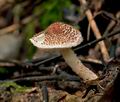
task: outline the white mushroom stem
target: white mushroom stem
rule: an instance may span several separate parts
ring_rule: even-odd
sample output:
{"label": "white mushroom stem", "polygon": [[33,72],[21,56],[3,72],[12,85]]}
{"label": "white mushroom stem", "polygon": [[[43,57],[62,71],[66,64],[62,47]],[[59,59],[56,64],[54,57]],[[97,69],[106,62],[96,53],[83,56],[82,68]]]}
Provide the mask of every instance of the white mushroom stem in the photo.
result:
{"label": "white mushroom stem", "polygon": [[68,48],[69,49],[61,49],[60,51],[67,64],[71,67],[74,72],[81,77],[84,81],[88,81],[97,79],[99,77],[97,75],[85,66],[84,66],[80,60],[78,59],[76,55],[72,49]]}

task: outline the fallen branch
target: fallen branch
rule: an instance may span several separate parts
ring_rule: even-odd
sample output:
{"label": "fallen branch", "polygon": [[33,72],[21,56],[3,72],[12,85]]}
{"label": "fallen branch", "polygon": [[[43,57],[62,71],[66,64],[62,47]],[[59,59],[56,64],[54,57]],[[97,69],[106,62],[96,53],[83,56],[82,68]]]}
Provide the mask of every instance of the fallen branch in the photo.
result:
{"label": "fallen branch", "polygon": [[47,81],[47,80],[50,81],[48,80],[53,81],[51,80],[64,81],[62,80],[67,81],[75,81],[80,82],[80,78],[76,76],[71,76],[73,75],[68,76],[64,75],[63,77],[63,74],[59,74],[61,75],[54,75],[40,76],[35,76],[25,77],[12,79],[4,80],[0,80],[0,83],[10,81],[18,82],[27,81],[35,81],[33,82]]}

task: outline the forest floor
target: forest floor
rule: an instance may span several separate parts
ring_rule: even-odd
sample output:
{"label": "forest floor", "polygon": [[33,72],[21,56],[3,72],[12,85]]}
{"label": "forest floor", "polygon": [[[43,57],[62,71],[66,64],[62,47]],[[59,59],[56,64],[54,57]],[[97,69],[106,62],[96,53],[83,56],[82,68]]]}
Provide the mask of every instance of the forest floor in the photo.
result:
{"label": "forest floor", "polygon": [[[120,90],[120,28],[120,2],[117,0],[77,0],[71,1],[73,0],[64,1],[60,2],[59,0],[54,2],[52,6],[51,0],[36,0],[33,4],[33,0],[17,0],[19,1],[11,0],[1,0],[0,3],[0,102],[120,102],[120,96],[119,98]],[[69,5],[71,8],[64,12],[60,13],[61,16],[58,20],[59,21],[65,22],[79,28],[83,36],[84,40],[81,44],[73,48],[73,52],[74,51],[81,62],[98,76],[96,80],[85,81],[72,71],[69,65],[65,61],[59,52],[51,50],[50,51],[43,49],[37,49],[30,43],[29,39],[37,32],[41,31],[46,28],[50,23],[57,21],[57,16],[56,12],[60,12],[63,7],[60,8],[60,11],[57,9],[64,3],[65,6]],[[46,11],[49,7],[48,12]],[[78,13],[76,16],[76,12]],[[49,17],[46,16],[49,15]]]}

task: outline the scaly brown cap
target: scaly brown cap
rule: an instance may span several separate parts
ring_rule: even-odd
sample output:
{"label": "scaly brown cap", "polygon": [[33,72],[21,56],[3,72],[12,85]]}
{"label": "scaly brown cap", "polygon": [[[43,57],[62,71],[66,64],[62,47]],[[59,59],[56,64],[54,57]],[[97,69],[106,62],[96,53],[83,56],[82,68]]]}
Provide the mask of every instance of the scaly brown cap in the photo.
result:
{"label": "scaly brown cap", "polygon": [[51,48],[70,48],[76,46],[82,42],[83,40],[83,38],[80,32],[78,32],[80,31],[74,28],[70,25],[60,22],[55,22],[57,23],[54,23],[49,26],[48,27],[48,28],[32,37],[30,40],[33,44],[35,46],[39,48],[48,48],[46,49]]}

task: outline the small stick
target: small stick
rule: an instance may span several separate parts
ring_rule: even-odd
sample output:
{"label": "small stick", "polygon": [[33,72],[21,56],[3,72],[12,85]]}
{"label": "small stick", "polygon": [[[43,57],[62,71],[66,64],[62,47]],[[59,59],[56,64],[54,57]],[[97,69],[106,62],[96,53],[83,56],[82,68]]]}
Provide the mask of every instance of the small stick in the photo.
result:
{"label": "small stick", "polygon": [[0,35],[1,35],[12,32],[19,28],[20,27],[19,24],[13,24],[9,26],[2,29],[0,29]]}
{"label": "small stick", "polygon": [[58,75],[53,75],[39,76],[32,76],[28,77],[16,78],[12,79],[0,80],[0,83],[10,81],[18,82],[25,81],[32,81],[37,82],[44,81],[48,80],[47,81],[57,80],[58,81],[64,81],[62,80],[67,81],[73,81],[80,82],[81,81],[79,77],[71,75],[70,76],[66,75],[63,76],[64,73],[62,73]]}
{"label": "small stick", "polygon": [[[95,21],[94,22],[93,16],[90,10],[88,8],[88,11],[87,9],[85,13],[87,17],[91,27],[97,39],[101,38],[102,37],[100,32]],[[110,58],[105,44],[104,41],[103,41],[99,42],[100,47],[101,51],[101,52],[103,56],[104,61],[107,62],[109,59]],[[86,5],[86,3],[87,5],[86,0],[78,0],[82,3],[80,4]]]}
{"label": "small stick", "polygon": [[49,98],[48,94],[48,90],[46,85],[43,81],[42,86],[41,90],[42,89],[43,102],[48,102]]}
{"label": "small stick", "polygon": [[21,23],[22,24],[17,23],[13,23],[13,24],[4,28],[0,29],[0,35],[9,33],[14,31],[20,28],[23,23],[23,25],[26,24],[34,19],[36,17],[33,15],[31,15],[25,18],[20,21]]}

